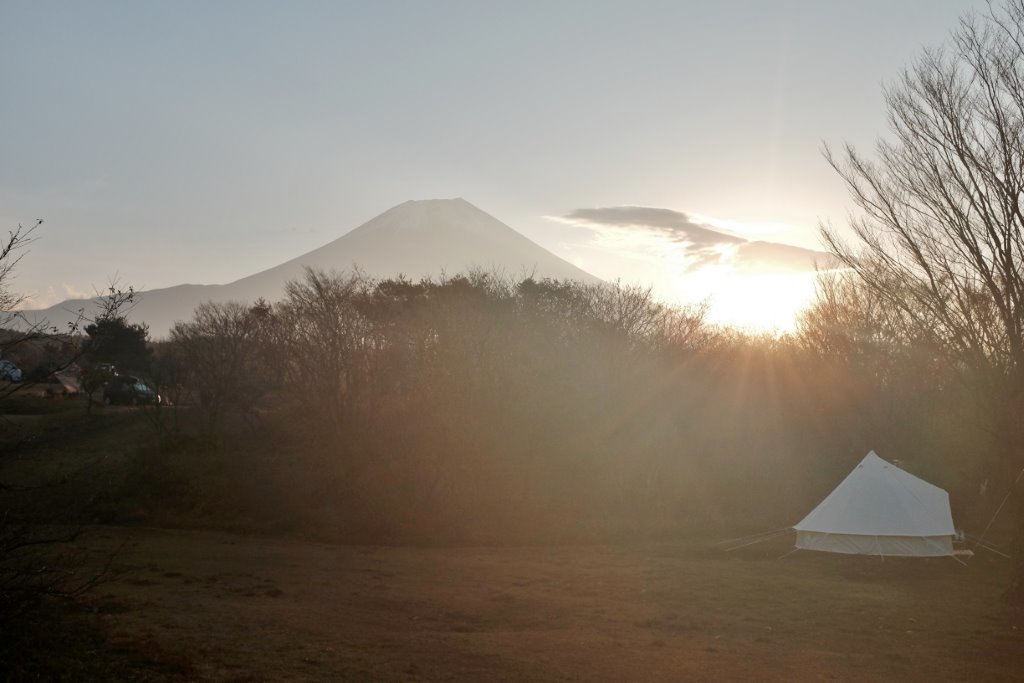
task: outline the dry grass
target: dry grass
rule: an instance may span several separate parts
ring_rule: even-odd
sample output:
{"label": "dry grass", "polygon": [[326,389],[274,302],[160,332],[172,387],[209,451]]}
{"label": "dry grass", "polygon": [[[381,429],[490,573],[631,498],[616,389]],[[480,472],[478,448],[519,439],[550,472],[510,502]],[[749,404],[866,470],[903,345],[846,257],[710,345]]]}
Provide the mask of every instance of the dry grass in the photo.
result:
{"label": "dry grass", "polygon": [[[705,539],[665,545],[466,548],[359,547],[206,532],[93,526],[83,541],[99,561],[127,535],[133,539],[117,558],[118,576],[96,592],[95,621],[70,629],[58,622],[48,640],[25,634],[22,656],[52,667],[26,666],[28,674],[61,671],[65,680],[531,680],[1007,680],[1024,676],[1024,631],[1015,630],[999,594],[1008,582],[1009,562],[990,555],[977,556],[966,568],[949,559],[899,561],[800,553],[778,560],[789,549],[784,539],[725,554]],[[131,411],[102,411],[88,420],[78,410],[64,414],[9,416],[0,437],[4,480],[22,484],[72,475],[64,486],[21,494],[45,508],[87,523],[103,498],[123,489],[128,463],[147,464],[136,456],[147,426]]]}
{"label": "dry grass", "polygon": [[[785,542],[729,555],[702,544],[633,547],[491,548],[369,548],[250,538],[212,532],[132,530],[133,542],[120,558],[124,575],[102,591],[123,609],[104,618],[116,648],[153,647],[187,661],[191,677],[203,680],[835,680],[1008,680],[1018,676],[1024,661],[1024,633],[1013,628],[999,598],[1009,567],[997,558],[978,557],[966,568],[948,559],[899,561],[800,553],[779,561]],[[111,527],[94,531],[90,544],[114,544],[126,531]]]}

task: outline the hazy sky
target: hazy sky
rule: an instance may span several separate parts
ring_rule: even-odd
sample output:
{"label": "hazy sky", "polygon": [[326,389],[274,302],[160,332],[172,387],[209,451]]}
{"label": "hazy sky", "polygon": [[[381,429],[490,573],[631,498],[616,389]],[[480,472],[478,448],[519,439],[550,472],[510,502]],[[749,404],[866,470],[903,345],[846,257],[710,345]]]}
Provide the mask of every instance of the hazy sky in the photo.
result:
{"label": "hazy sky", "polygon": [[820,157],[821,140],[869,145],[886,128],[880,88],[927,45],[940,44],[962,13],[983,3],[943,0],[704,2],[168,2],[0,2],[0,228],[47,219],[15,283],[45,305],[103,284],[113,272],[140,287],[229,282],[317,247],[405,199],[462,196],[556,253],[602,277],[654,281],[663,292],[702,287],[700,281],[674,280],[672,254],[603,241],[585,226],[550,219],[581,209],[627,205],[673,209],[747,237],[815,248],[819,217],[842,222],[848,206],[844,190]]}

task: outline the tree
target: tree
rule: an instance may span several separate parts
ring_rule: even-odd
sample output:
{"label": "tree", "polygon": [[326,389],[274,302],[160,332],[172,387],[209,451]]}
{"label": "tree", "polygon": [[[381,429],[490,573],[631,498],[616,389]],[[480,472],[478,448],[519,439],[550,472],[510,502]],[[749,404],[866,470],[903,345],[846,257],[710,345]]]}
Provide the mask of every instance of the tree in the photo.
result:
{"label": "tree", "polygon": [[[23,317],[18,309],[26,300],[26,296],[11,287],[17,265],[25,254],[25,248],[34,241],[34,232],[44,222],[40,219],[27,228],[20,224],[16,229],[9,231],[6,239],[0,240],[0,333],[0,358],[5,358],[18,346],[39,340],[61,343],[60,335],[58,330],[49,327],[45,320],[31,323]],[[27,383],[8,385],[0,389],[0,401],[25,387]],[[72,335],[77,328],[77,321],[68,326],[67,333]],[[20,332],[13,331],[13,327],[22,327]]]}
{"label": "tree", "polygon": [[[83,571],[84,564],[82,554],[69,545],[77,539],[81,529],[60,523],[58,518],[47,515],[41,520],[31,513],[32,501],[41,490],[60,485],[49,481],[32,484],[0,480],[0,627],[8,628],[14,619],[22,616],[46,597],[73,597],[91,589],[102,576],[106,568],[98,574]],[[39,220],[28,229],[21,226],[8,233],[7,239],[0,242],[0,328],[10,325],[18,317],[17,308],[26,298],[12,288],[12,278],[25,248],[32,240],[32,233],[43,221]],[[27,325],[28,330],[13,336],[10,341],[0,345],[0,351],[5,351],[15,345],[38,339],[61,341],[63,335],[43,322]],[[0,391],[0,401],[7,399],[19,388],[28,384],[18,384]],[[80,318],[66,330],[70,335],[77,331]],[[60,365],[58,369],[66,368],[73,362],[74,357]],[[116,313],[118,306],[106,310]]]}
{"label": "tree", "polygon": [[358,409],[360,392],[367,380],[365,344],[370,331],[368,319],[362,314],[360,304],[369,298],[374,282],[359,271],[342,274],[307,268],[303,279],[287,282],[286,297],[276,309],[280,322],[288,332],[284,341],[284,352],[288,359],[294,385],[302,392],[316,397],[316,403],[323,406],[328,416],[339,426],[349,423]]}
{"label": "tree", "polygon": [[25,299],[24,295],[14,291],[11,286],[15,268],[24,255],[24,250],[32,240],[33,233],[43,221],[39,219],[31,226],[26,228],[20,224],[15,230],[9,231],[7,239],[0,242],[0,328],[5,327],[11,322],[16,310]]}
{"label": "tree", "polygon": [[[851,220],[852,244],[831,226],[823,226],[823,236],[830,249],[872,295],[892,309],[891,320],[902,327],[900,335],[936,349],[966,380],[980,385],[1000,435],[1002,475],[1012,478],[1024,470],[1024,319],[1024,9],[1024,0],[1009,0],[1003,5],[962,19],[945,47],[928,51],[885,92],[892,139],[878,141],[873,161],[847,144],[841,153],[825,150],[827,160],[843,178],[860,213]],[[1017,572],[1010,594],[1018,606],[1024,606],[1024,507],[1018,517]]]}
{"label": "tree", "polygon": [[129,371],[143,372],[148,369],[152,352],[148,345],[149,330],[145,323],[128,323],[127,312],[134,300],[134,290],[130,287],[125,290],[119,288],[113,282],[109,287],[106,295],[100,299],[100,310],[91,323],[85,326],[86,339],[82,349],[84,357],[93,364],[100,363],[111,363]]}
{"label": "tree", "polygon": [[171,345],[189,384],[196,389],[202,413],[204,431],[211,436],[218,435],[227,407],[238,406],[244,411],[251,406],[261,385],[259,370],[253,367],[260,324],[268,313],[262,305],[249,308],[237,302],[216,303],[207,301],[197,307],[190,321],[176,323],[171,331]]}

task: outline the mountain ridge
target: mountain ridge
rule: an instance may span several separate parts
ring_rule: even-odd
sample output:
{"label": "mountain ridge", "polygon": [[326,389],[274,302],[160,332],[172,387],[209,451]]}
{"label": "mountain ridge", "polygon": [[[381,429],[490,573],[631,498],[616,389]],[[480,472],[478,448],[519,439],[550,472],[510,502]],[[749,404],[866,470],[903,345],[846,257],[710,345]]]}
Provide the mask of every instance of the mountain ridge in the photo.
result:
{"label": "mountain ridge", "polygon": [[[305,267],[343,271],[356,267],[373,277],[391,277],[401,275],[414,279],[456,273],[478,267],[509,272],[535,273],[539,276],[596,283],[599,279],[542,247],[504,223],[460,197],[452,199],[407,200],[389,209],[322,246],[266,269],[224,284],[181,284],[138,292],[131,318],[147,323],[154,338],[165,338],[174,322],[190,318],[195,306],[207,300],[220,301],[236,300],[250,303],[261,297],[273,302],[282,298],[286,281],[303,277]],[[91,307],[97,299],[67,299],[46,309],[22,311],[28,322],[44,321],[59,328],[74,319],[76,312],[84,307]]]}

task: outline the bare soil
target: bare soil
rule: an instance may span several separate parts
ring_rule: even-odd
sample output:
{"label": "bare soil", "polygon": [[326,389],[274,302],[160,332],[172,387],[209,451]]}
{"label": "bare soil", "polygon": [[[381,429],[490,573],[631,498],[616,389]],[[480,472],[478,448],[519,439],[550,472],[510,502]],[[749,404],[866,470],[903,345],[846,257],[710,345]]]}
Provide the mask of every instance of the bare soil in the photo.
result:
{"label": "bare soil", "polygon": [[118,576],[98,590],[107,608],[104,624],[114,649],[150,648],[183,663],[184,679],[244,681],[387,680],[555,681],[559,680],[660,681],[703,680],[1007,680],[1024,678],[1024,632],[1014,627],[999,595],[1007,580],[1008,562],[994,556],[978,556],[963,567],[952,559],[900,560],[798,553],[779,560],[788,548],[784,540],[729,554],[701,541],[657,546],[482,548],[356,547],[240,536],[217,532],[96,527],[85,542],[100,550],[130,539],[117,558]]}

